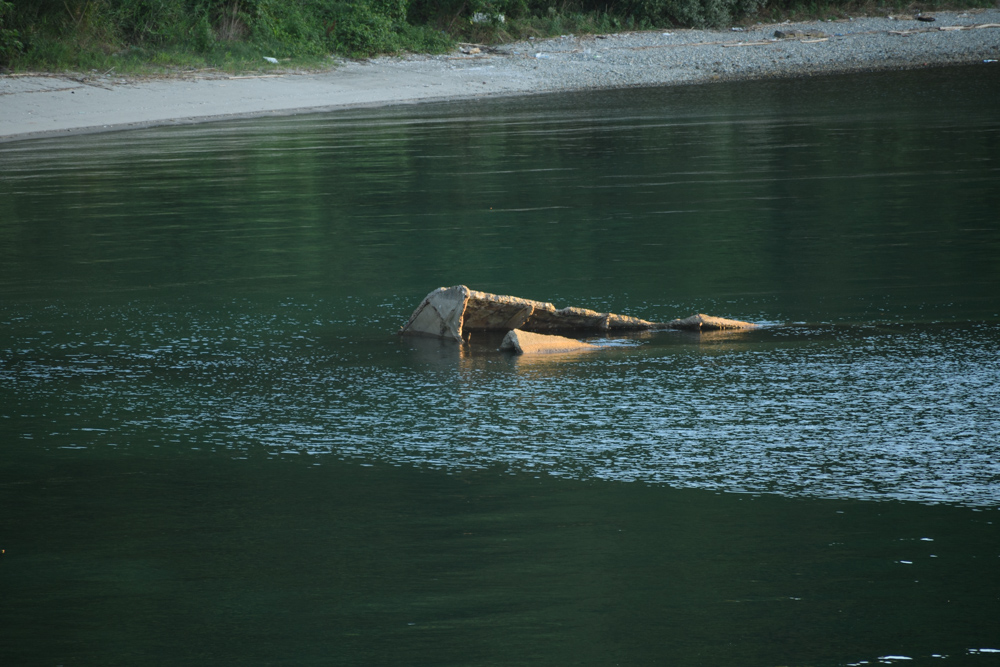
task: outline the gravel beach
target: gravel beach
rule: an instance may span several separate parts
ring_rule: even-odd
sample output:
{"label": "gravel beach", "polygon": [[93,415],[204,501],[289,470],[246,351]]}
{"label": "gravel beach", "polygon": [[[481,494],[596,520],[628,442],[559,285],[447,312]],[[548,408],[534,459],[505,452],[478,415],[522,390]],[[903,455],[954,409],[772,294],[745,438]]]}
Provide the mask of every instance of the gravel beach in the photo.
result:
{"label": "gravel beach", "polygon": [[0,142],[44,136],[269,115],[322,111],[354,106],[372,106],[426,101],[592,89],[701,83],[715,81],[967,64],[1000,68],[1000,9],[937,13],[924,17],[902,16],[760,25],[726,30],[667,30],[578,37],[573,35],[508,44],[494,49],[466,44],[452,55],[385,57],[364,61],[343,61],[330,71],[240,76],[207,73],[156,79],[121,79],[112,72],[83,75],[0,75]]}

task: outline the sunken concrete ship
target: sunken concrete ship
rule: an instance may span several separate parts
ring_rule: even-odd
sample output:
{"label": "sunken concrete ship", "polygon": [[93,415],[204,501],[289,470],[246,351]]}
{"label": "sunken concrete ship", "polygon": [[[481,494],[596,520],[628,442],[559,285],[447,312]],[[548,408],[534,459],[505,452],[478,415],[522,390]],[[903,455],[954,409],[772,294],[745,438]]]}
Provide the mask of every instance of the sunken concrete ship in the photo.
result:
{"label": "sunken concrete ship", "polygon": [[[599,312],[585,308],[569,307],[558,309],[551,303],[473,290],[463,285],[438,288],[426,296],[400,331],[404,335],[425,336],[464,342],[472,331],[523,332],[547,335],[562,333],[588,334],[648,330],[673,329],[693,331],[743,330],[758,328],[756,324],[698,314],[665,322],[653,322],[630,316]],[[518,352],[516,345],[509,348]]]}

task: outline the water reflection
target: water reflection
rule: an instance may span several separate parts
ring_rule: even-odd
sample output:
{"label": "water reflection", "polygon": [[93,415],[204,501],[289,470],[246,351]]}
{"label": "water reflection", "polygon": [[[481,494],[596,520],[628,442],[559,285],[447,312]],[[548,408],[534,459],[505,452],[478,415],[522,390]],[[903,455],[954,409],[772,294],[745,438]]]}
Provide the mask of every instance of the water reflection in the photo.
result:
{"label": "water reflection", "polygon": [[493,292],[585,305],[658,320],[702,310],[718,315],[777,321],[966,320],[997,317],[994,287],[1000,280],[995,260],[1000,243],[996,219],[996,71],[974,69],[853,77],[561,96],[491,102],[486,123],[482,103],[381,110],[197,127],[151,129],[116,140],[114,135],[7,144],[0,151],[0,287],[5,294],[44,299],[54,290],[68,298],[132,292],[140,298],[170,292],[343,298],[345,294],[422,296],[436,285],[466,283]]}
{"label": "water reflection", "polygon": [[[336,114],[0,146],[0,448],[0,662],[12,664],[518,664],[839,665],[909,657],[934,663],[990,660],[996,634],[1000,434],[998,159],[996,67],[539,98]],[[604,348],[583,357],[515,359],[487,336],[466,347],[394,334],[430,288],[456,284],[663,321],[698,311],[774,324],[759,331],[694,335],[671,331],[593,340]]]}

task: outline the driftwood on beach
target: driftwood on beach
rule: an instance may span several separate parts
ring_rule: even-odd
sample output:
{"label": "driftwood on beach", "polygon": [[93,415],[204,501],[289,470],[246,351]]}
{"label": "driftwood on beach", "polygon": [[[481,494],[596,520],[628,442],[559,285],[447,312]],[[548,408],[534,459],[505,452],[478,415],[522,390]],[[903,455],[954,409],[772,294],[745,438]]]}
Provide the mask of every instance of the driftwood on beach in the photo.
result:
{"label": "driftwood on beach", "polygon": [[472,331],[505,331],[518,330],[536,333],[565,332],[594,333],[659,329],[677,329],[697,331],[757,328],[756,324],[699,314],[666,322],[653,322],[634,317],[573,307],[558,309],[550,303],[472,290],[463,285],[436,289],[427,295],[401,330],[400,334],[428,336],[461,341]]}

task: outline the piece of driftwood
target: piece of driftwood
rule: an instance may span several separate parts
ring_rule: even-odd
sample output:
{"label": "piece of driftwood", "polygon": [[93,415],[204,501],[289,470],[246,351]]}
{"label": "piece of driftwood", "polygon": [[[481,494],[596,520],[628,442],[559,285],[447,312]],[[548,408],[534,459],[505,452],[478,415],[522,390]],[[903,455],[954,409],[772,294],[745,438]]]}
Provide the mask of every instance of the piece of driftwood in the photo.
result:
{"label": "piece of driftwood", "polygon": [[828,34],[822,31],[815,30],[787,29],[783,29],[774,31],[774,37],[779,40],[792,39],[814,39],[829,38]]}
{"label": "piece of driftwood", "polygon": [[427,295],[401,330],[400,334],[427,336],[463,341],[465,335],[474,331],[508,331],[516,329],[537,333],[558,332],[602,332],[657,329],[712,330],[757,328],[755,324],[700,314],[663,323],[647,321],[639,318],[572,307],[558,309],[550,303],[472,290],[463,285],[436,289]]}

